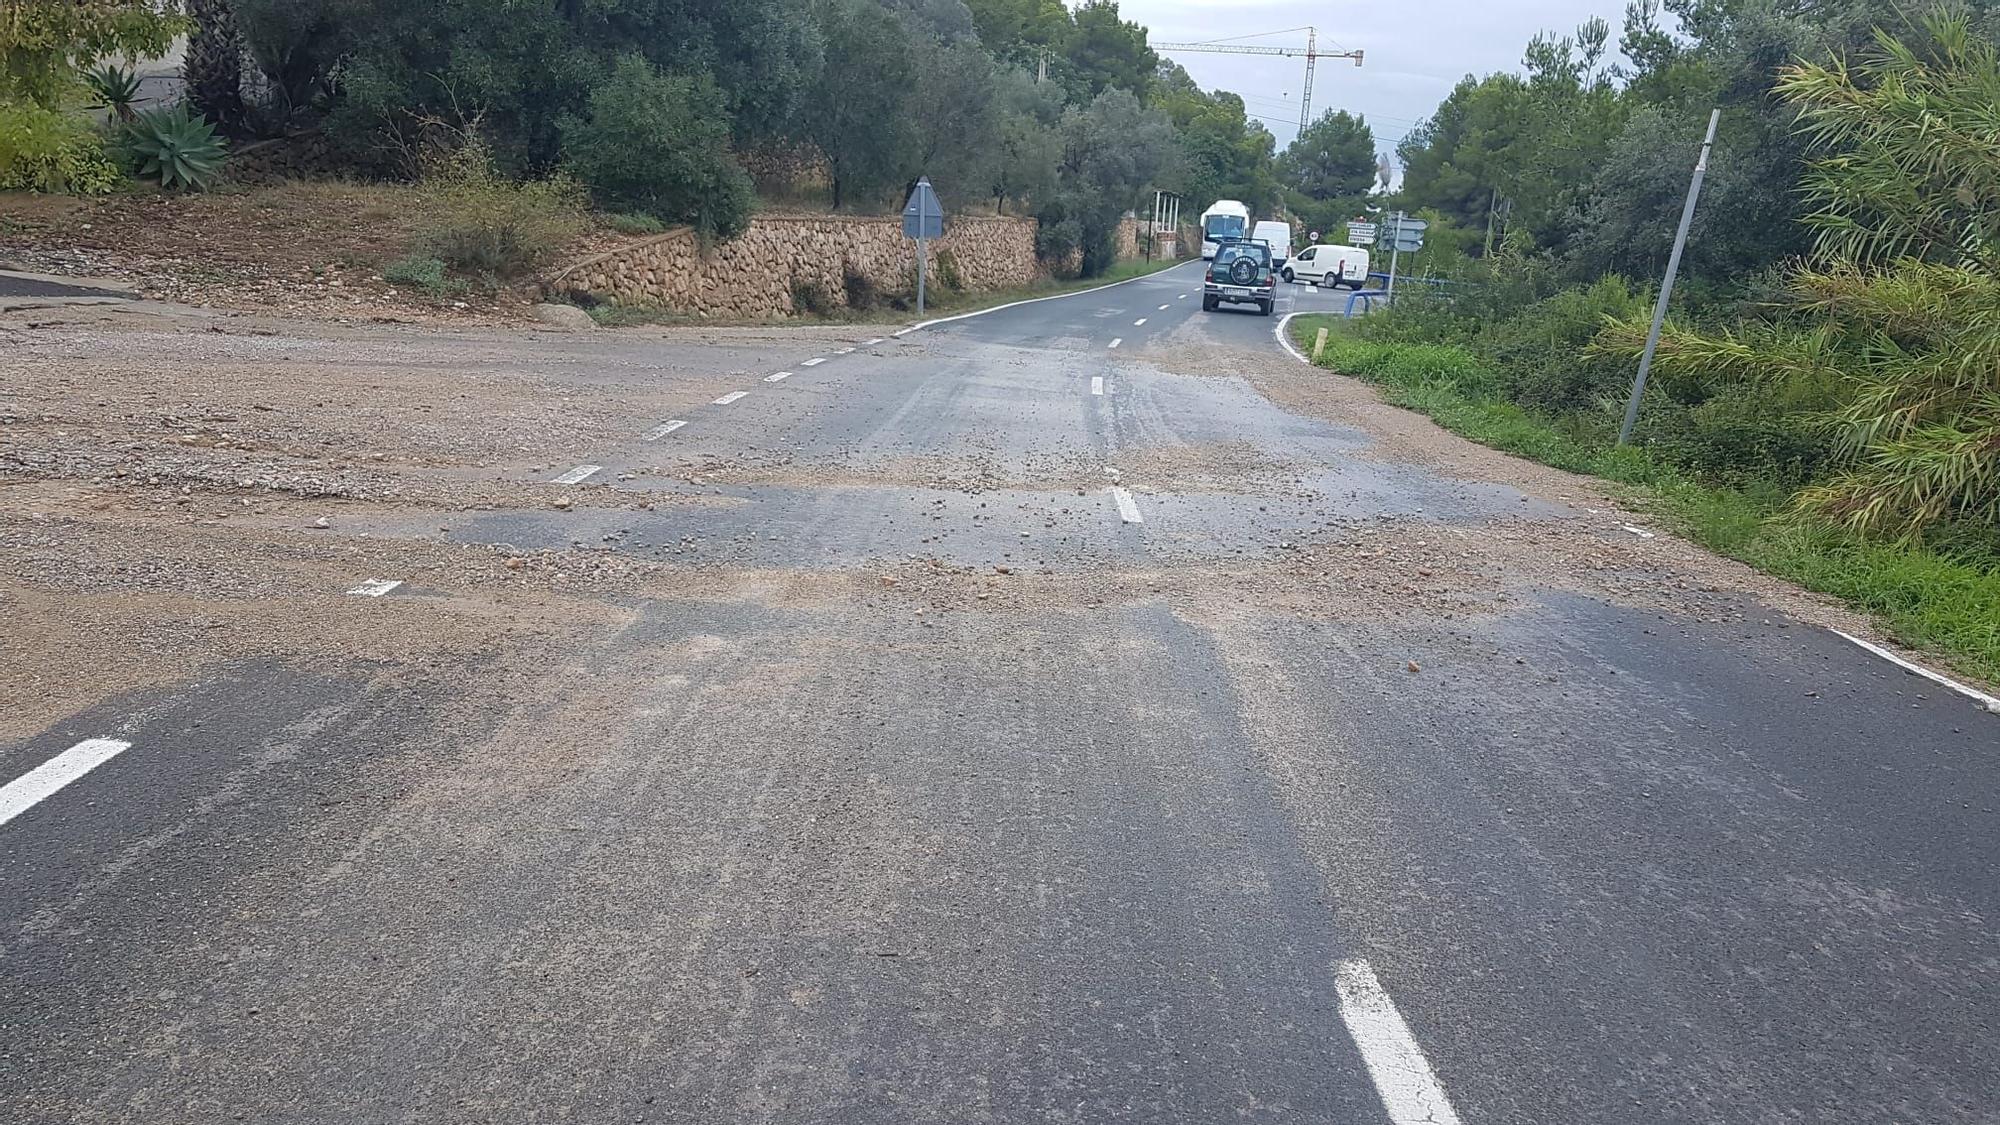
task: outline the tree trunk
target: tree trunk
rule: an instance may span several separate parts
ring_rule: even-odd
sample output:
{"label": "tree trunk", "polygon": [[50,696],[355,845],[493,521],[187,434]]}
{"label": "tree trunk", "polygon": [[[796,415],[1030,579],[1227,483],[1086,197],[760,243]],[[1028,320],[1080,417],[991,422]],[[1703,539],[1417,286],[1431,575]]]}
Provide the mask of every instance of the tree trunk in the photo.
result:
{"label": "tree trunk", "polygon": [[188,0],[186,8],[194,23],[187,49],[183,72],[193,104],[226,134],[241,136],[245,125],[242,80],[243,46],[230,0]]}

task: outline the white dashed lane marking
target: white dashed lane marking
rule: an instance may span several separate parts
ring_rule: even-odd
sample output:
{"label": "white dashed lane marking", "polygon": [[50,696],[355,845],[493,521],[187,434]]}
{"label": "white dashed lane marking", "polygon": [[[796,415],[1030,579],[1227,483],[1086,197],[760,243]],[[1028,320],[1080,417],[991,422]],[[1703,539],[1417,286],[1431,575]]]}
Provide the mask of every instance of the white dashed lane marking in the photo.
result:
{"label": "white dashed lane marking", "polygon": [[580,465],[554,478],[550,483],[562,485],[572,485],[580,483],[595,474],[601,471],[603,467],[599,465]]}
{"label": "white dashed lane marking", "polygon": [[1121,521],[1128,524],[1140,524],[1144,522],[1132,494],[1126,488],[1113,486],[1110,490],[1118,509]]}
{"label": "white dashed lane marking", "polygon": [[4,786],[0,788],[0,826],[5,824],[129,748],[131,743],[121,740],[93,738],[81,742]]}
{"label": "white dashed lane marking", "polygon": [[687,424],[685,420],[674,419],[663,422],[645,433],[642,438],[647,441],[656,441],[681,428]]}
{"label": "white dashed lane marking", "polygon": [[1142,317],[1135,320],[1134,327],[1142,326],[1146,323],[1147,319]]}
{"label": "white dashed lane marking", "polygon": [[789,371],[780,371],[767,376],[764,381],[772,383],[780,382],[790,377],[793,373]]}
{"label": "white dashed lane marking", "polygon": [[1109,343],[1108,347],[1112,349],[1118,348],[1122,342],[1122,338],[1115,338]]}
{"label": "white dashed lane marking", "polygon": [[1460,1121],[1429,1063],[1401,1015],[1365,959],[1343,960],[1337,967],[1336,986],[1343,1020],[1361,1055],[1392,1125],[1458,1125]]}
{"label": "white dashed lane marking", "polygon": [[1101,396],[1105,394],[1105,381],[1103,376],[1093,376],[1091,382],[1091,394],[1095,396]]}
{"label": "white dashed lane marking", "polygon": [[1167,304],[1163,304],[1158,307],[1158,311],[1163,311],[1171,307]]}
{"label": "white dashed lane marking", "polygon": [[380,597],[389,593],[403,585],[402,580],[370,580],[346,591],[351,596]]}
{"label": "white dashed lane marking", "polygon": [[825,362],[825,357],[816,357],[802,361],[802,366],[809,367],[815,366]]}
{"label": "white dashed lane marking", "polygon": [[716,405],[727,405],[735,402],[747,396],[748,392],[739,390],[728,393],[712,401]]}

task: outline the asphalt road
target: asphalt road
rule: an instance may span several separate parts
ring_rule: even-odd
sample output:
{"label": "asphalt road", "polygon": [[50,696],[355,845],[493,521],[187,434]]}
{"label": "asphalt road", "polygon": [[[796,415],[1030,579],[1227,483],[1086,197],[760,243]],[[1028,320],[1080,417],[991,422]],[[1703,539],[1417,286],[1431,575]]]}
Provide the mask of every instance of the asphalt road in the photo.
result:
{"label": "asphalt road", "polygon": [[[582,642],[526,652],[538,674],[499,706],[475,705],[461,666],[238,667],[170,688],[127,691],[0,752],[0,1118],[10,1122],[1467,1122],[2000,1122],[2000,719],[1829,634],[1752,603],[1738,613],[1678,614],[1579,594],[1524,572],[1470,613],[1333,588],[1305,604],[1268,579],[1310,541],[1356,539],[1388,525],[1418,537],[1475,536],[1562,514],[1550,500],[1374,456],[1368,433],[1280,409],[1230,368],[1246,352],[1275,350],[1274,317],[1200,310],[1198,266],[834,349],[732,351],[744,397],[633,417],[573,457],[584,488],[649,503],[382,516],[353,533],[610,554],[685,567],[684,591],[615,599],[621,622]],[[107,738],[130,745],[44,795],[70,748]],[[1293,289],[1279,313],[1338,307],[1346,296]],[[606,363],[576,376],[640,388],[643,374]],[[685,467],[707,461],[756,468],[718,484]],[[379,599],[385,615],[436,592],[403,589]]]}

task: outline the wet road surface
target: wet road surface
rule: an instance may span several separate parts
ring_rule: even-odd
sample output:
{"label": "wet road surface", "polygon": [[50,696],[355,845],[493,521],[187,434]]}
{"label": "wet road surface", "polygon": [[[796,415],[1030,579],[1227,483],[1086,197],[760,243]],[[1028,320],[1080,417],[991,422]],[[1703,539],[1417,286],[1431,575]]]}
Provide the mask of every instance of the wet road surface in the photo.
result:
{"label": "wet road surface", "polygon": [[[733,389],[632,416],[562,464],[511,467],[524,490],[570,474],[586,504],[376,516],[341,533],[637,559],[683,568],[685,590],[614,597],[617,620],[580,643],[514,652],[533,672],[501,696],[476,687],[486,655],[447,664],[237,665],[171,689],[128,692],[0,750],[0,1116],[9,1121],[1316,1122],[1978,1122],[1998,1120],[2000,718],[1768,607],[1695,615],[1582,595],[1525,567],[1448,606],[1332,587],[1303,598],[1307,544],[1476,540],[1571,517],[1549,499],[1374,457],[1367,432],[1280,409],[1230,369],[1235,357],[1276,352],[1272,318],[1199,310],[1198,266],[1122,285],[835,347],[728,352]],[[94,739],[124,746],[71,778],[63,758]],[[578,370],[652,395],[640,363]],[[1280,311],[1337,308],[1345,297],[1292,287]],[[386,615],[448,592],[403,587],[380,598]]]}

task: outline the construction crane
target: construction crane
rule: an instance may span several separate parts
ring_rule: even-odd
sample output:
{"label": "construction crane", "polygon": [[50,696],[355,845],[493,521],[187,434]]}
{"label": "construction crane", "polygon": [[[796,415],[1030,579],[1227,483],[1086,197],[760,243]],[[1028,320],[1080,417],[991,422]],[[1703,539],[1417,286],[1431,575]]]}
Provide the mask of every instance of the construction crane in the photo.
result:
{"label": "construction crane", "polygon": [[1310,26],[1265,34],[1287,34],[1299,31],[1306,32],[1307,42],[1305,48],[1252,45],[1223,41],[1191,43],[1150,43],[1154,51],[1228,53],[1303,57],[1306,61],[1301,101],[1300,134],[1310,125],[1310,108],[1316,60],[1323,58],[1351,58],[1357,68],[1363,64],[1363,50],[1321,52],[1317,49],[1316,30]]}

